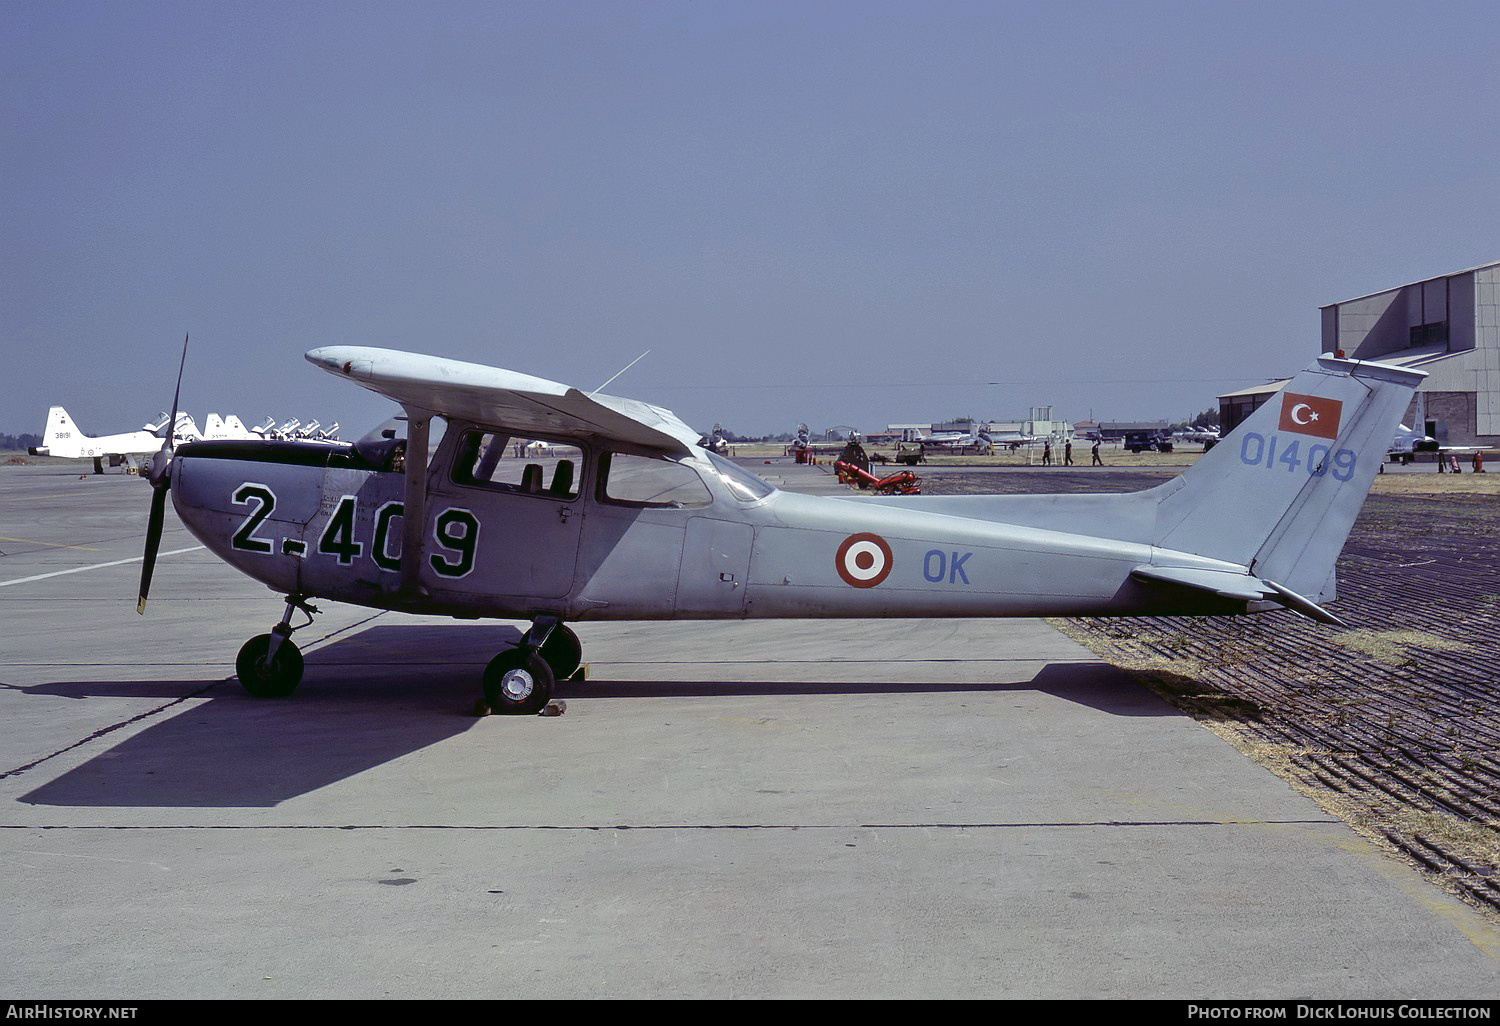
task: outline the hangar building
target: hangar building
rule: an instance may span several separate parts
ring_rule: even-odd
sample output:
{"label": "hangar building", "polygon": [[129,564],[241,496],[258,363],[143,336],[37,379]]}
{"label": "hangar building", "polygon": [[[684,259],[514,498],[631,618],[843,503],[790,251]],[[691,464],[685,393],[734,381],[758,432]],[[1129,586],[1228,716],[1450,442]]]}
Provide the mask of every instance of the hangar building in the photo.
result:
{"label": "hangar building", "polygon": [[1440,444],[1500,446],[1500,261],[1491,263],[1322,307],[1322,352],[1342,350],[1350,357],[1393,363],[1425,371],[1429,375],[1418,390],[1405,423],[1435,438]]}
{"label": "hangar building", "polygon": [[[1403,422],[1446,445],[1500,447],[1500,261],[1490,263],[1323,306],[1320,353],[1342,350],[1349,357],[1390,363],[1421,370],[1429,374],[1418,390]],[[1284,385],[1284,380],[1220,395],[1222,433],[1227,432]]]}

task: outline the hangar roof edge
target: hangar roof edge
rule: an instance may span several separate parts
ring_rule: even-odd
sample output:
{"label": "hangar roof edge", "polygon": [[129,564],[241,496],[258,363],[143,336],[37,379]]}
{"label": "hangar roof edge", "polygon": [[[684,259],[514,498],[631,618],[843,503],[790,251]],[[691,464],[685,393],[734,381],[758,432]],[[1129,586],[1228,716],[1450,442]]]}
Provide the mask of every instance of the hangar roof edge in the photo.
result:
{"label": "hangar roof edge", "polygon": [[1410,286],[1471,273],[1493,267],[1500,266],[1500,260],[1495,260],[1466,268],[1433,276],[1426,277],[1383,289],[1370,293],[1326,304],[1320,305],[1319,310],[1325,310],[1334,306],[1338,306],[1400,290]]}

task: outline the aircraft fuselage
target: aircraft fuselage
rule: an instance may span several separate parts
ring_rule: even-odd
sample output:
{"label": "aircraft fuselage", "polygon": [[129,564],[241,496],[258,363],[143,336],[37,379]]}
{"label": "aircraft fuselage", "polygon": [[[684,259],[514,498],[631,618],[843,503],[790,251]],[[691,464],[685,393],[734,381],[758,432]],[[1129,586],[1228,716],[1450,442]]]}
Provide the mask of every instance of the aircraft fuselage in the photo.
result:
{"label": "aircraft fuselage", "polygon": [[[742,489],[726,478],[724,461],[701,452],[673,462],[703,482],[690,501],[659,504],[613,500],[604,484],[610,459],[583,441],[577,484],[564,495],[496,489],[459,482],[451,470],[463,425],[452,426],[427,467],[418,573],[402,573],[406,473],[363,460],[351,446],[258,442],[185,444],[176,453],[171,494],[184,524],[222,559],[279,592],[420,613],[506,618],[556,617],[560,620],[1082,615],[1246,612],[1246,603],[1162,587],[1130,577],[1132,568],[1151,562],[1150,517],[1156,505],[1142,496],[1055,496],[1057,530],[996,522],[992,496],[984,520],[956,514],[953,499],[938,513],[910,499],[881,502]],[[1036,523],[1037,496],[1013,497],[1024,522]],[[1225,569],[1221,561],[1174,552],[1173,563]],[[1109,524],[1119,538],[1097,536]]]}

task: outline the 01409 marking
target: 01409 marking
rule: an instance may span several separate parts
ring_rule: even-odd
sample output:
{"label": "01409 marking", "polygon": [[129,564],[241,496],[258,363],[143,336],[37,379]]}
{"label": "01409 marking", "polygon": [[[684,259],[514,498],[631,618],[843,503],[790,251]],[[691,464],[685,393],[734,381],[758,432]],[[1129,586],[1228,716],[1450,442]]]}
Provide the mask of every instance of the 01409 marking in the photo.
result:
{"label": "01409 marking", "polygon": [[1309,444],[1303,452],[1300,440],[1294,439],[1287,443],[1274,434],[1267,437],[1255,432],[1247,432],[1241,441],[1240,462],[1250,466],[1263,466],[1271,470],[1281,469],[1290,473],[1302,468],[1310,476],[1319,477],[1329,472],[1336,481],[1347,482],[1352,478],[1357,462],[1357,455],[1352,449],[1342,448],[1335,451],[1325,444]]}

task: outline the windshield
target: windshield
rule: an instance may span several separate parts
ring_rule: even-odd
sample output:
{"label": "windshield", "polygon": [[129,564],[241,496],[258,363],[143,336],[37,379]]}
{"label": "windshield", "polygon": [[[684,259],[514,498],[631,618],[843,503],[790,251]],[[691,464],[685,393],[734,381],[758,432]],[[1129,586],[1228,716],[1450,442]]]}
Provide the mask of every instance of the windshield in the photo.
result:
{"label": "windshield", "polygon": [[775,492],[775,488],[757,476],[734,463],[711,452],[704,453],[712,465],[716,475],[735,498],[747,502],[760,501]]}

